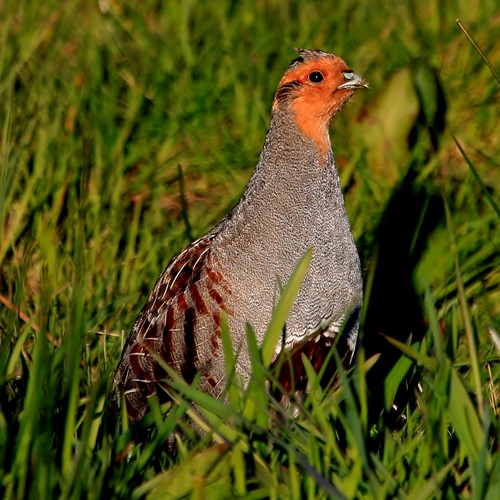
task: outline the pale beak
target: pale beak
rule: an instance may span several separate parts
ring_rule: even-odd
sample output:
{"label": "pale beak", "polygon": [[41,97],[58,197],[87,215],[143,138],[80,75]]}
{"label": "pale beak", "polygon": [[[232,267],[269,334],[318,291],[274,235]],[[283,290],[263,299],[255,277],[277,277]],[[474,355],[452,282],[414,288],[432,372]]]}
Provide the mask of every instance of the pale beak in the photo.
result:
{"label": "pale beak", "polygon": [[350,77],[350,79],[343,84],[342,84],[337,88],[340,89],[352,89],[365,88],[369,88],[368,82],[367,82],[360,76],[355,73],[347,73]]}

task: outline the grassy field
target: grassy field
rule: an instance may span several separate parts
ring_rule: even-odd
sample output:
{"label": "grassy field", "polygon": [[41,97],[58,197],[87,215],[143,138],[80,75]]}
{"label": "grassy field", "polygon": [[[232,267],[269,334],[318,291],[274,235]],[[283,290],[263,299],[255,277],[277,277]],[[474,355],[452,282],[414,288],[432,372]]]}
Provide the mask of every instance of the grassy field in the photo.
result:
{"label": "grassy field", "polygon": [[[0,0],[0,495],[6,498],[293,498],[500,498],[500,270],[500,133],[500,80],[488,64],[500,71],[500,13],[496,1],[377,2],[260,0],[235,2],[80,0],[68,1]],[[370,92],[358,92],[333,123],[332,138],[353,230],[363,263],[366,295],[358,359],[350,372],[340,372],[340,386],[325,392],[312,374],[311,392],[295,414],[278,406],[265,390],[264,377],[273,378],[266,349],[254,348],[254,378],[246,391],[231,385],[227,402],[216,401],[177,380],[174,384],[177,402],[164,419],[156,403],[146,422],[131,429],[124,420],[112,425],[107,419],[107,390],[126,335],[160,272],[177,252],[220,220],[237,201],[257,161],[269,121],[273,93],[297,46],[334,51],[372,84]],[[459,17],[485,55],[485,60],[455,21]],[[208,431],[199,437],[188,423],[193,420]],[[176,426],[184,430],[182,438],[168,440]],[[280,334],[279,325],[268,335],[267,346]]]}

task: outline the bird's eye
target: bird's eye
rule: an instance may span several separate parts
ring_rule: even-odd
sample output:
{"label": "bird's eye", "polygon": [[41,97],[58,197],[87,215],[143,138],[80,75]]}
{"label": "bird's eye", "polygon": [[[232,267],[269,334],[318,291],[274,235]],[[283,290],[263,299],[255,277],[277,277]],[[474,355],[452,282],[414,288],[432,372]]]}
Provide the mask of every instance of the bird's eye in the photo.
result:
{"label": "bird's eye", "polygon": [[344,70],[343,75],[346,80],[351,80],[353,78],[354,74],[353,72],[349,70],[350,71],[345,71]]}
{"label": "bird's eye", "polygon": [[323,81],[323,77],[322,73],[318,71],[313,71],[309,76],[309,80],[314,83],[318,83],[322,81]]}

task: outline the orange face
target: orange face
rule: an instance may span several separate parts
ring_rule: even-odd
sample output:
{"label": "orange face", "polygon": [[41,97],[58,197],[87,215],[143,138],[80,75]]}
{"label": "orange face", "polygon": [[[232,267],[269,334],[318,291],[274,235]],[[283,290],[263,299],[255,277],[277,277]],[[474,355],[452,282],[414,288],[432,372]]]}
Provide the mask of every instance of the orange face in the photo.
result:
{"label": "orange face", "polygon": [[293,62],[280,81],[273,105],[273,109],[279,108],[283,106],[290,106],[295,116],[296,121],[303,134],[314,141],[321,153],[325,154],[329,146],[328,128],[333,117],[353,94],[357,88],[367,87],[366,81],[351,71],[343,60],[331,54],[320,51],[300,50],[301,56]]}

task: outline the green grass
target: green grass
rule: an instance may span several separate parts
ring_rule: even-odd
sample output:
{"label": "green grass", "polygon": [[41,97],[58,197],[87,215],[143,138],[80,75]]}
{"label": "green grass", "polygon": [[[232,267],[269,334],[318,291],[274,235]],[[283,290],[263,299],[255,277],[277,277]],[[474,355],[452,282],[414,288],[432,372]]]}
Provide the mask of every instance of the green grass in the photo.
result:
{"label": "green grass", "polygon": [[[500,260],[499,203],[500,167],[499,104],[500,18],[496,2],[346,2],[284,2],[280,0],[228,2],[6,1],[0,3],[0,493],[5,498],[103,497],[260,498],[500,498],[499,404]],[[312,372],[311,390],[296,412],[279,407],[261,381],[270,374],[268,353],[283,316],[277,316],[262,350],[248,337],[255,358],[252,382],[245,391],[231,384],[226,401],[217,401],[176,379],[172,389],[176,402],[166,416],[154,401],[146,422],[130,429],[123,420],[113,426],[106,419],[108,385],[124,340],[152,285],[171,257],[223,217],[239,197],[256,163],[265,136],[274,89],[296,46],[325,49],[340,55],[372,84],[369,92],[358,92],[333,123],[332,140],[346,196],[346,203],[364,268],[366,294],[359,356],[350,372],[340,372],[340,386],[324,390]],[[482,55],[454,22],[460,17]],[[200,437],[189,423],[194,420],[205,432]],[[183,439],[172,437],[174,428],[183,429]]]}

